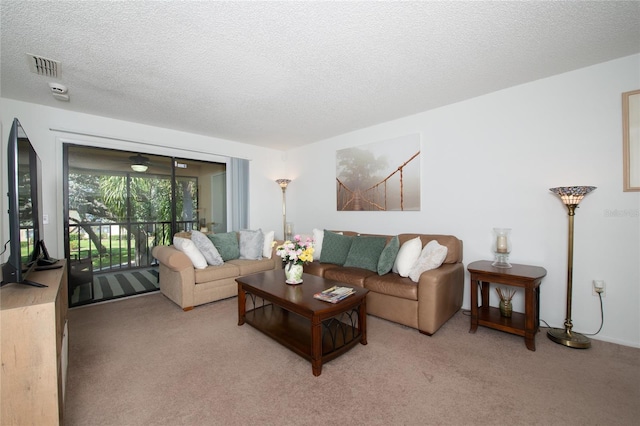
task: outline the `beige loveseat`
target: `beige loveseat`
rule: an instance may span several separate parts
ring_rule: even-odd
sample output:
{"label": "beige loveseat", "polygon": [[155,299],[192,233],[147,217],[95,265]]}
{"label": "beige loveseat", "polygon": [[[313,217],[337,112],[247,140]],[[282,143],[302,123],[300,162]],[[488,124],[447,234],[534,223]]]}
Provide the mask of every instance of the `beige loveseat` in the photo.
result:
{"label": "beige loveseat", "polygon": [[[442,265],[435,269],[420,273],[418,283],[392,272],[382,275],[367,269],[349,266],[343,266],[315,261],[304,266],[304,272],[347,284],[366,288],[370,291],[367,296],[367,313],[417,329],[422,333],[432,335],[461,308],[464,294],[464,274],[462,241],[452,235],[399,234],[400,245],[419,236],[423,246],[433,240],[447,247],[447,254]],[[366,235],[353,232],[341,232],[346,236]],[[385,236],[388,242],[393,236]]]}
{"label": "beige loveseat", "polygon": [[[191,310],[196,306],[226,298],[237,296],[237,287],[236,278],[250,274],[274,269],[281,268],[281,259],[273,253],[271,257],[258,260],[235,259],[229,260],[218,266],[208,266],[204,269],[196,269],[187,255],[173,246],[157,246],[153,248],[152,254],[159,261],[159,277],[160,291],[168,298],[177,304],[185,311]],[[189,233],[180,233],[175,235],[189,238]]]}

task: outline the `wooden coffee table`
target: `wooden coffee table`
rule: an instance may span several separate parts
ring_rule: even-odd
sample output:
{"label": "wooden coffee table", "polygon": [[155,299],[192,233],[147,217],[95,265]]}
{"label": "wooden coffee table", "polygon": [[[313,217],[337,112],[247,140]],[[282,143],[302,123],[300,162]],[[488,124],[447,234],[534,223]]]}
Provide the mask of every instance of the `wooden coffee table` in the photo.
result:
{"label": "wooden coffee table", "polygon": [[343,354],[358,343],[366,345],[366,299],[367,289],[355,287],[356,293],[335,304],[324,302],[313,298],[314,294],[335,285],[347,286],[338,282],[303,273],[303,283],[298,285],[289,285],[285,283],[284,271],[280,269],[250,275],[236,279],[238,286],[238,326],[247,323],[301,356],[311,361],[314,376],[320,376],[323,364]]}

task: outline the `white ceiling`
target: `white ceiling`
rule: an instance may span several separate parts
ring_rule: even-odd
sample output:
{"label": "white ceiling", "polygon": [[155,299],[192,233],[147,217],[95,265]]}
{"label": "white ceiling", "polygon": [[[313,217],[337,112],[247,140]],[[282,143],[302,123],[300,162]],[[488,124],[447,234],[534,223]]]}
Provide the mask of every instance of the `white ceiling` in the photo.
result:
{"label": "white ceiling", "polygon": [[[279,149],[294,147],[538,79],[640,52],[640,2],[607,1],[591,2],[400,2],[396,1],[360,2],[272,2],[96,1],[1,1],[1,41],[0,96],[7,98]],[[59,80],[30,73],[26,57],[27,52],[62,62]],[[70,103],[57,101],[51,95],[47,84],[52,81],[69,86]]]}

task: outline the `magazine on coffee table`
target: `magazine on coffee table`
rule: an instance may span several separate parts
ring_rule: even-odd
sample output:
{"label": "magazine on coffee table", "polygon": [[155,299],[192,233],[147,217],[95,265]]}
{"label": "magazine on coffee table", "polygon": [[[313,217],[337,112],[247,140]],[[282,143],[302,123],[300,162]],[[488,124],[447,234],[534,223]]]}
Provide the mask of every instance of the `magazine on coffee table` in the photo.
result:
{"label": "magazine on coffee table", "polygon": [[336,303],[346,298],[355,293],[355,289],[348,287],[333,286],[321,292],[314,294],[314,298],[327,302],[332,303]]}

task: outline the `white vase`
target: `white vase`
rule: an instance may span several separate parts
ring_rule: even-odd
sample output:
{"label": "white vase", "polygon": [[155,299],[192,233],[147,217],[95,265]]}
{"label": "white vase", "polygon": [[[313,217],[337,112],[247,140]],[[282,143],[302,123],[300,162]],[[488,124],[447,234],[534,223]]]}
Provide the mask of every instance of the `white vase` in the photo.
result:
{"label": "white vase", "polygon": [[303,265],[299,264],[295,264],[289,263],[284,266],[284,270],[286,278],[286,284],[298,284],[302,283]]}

